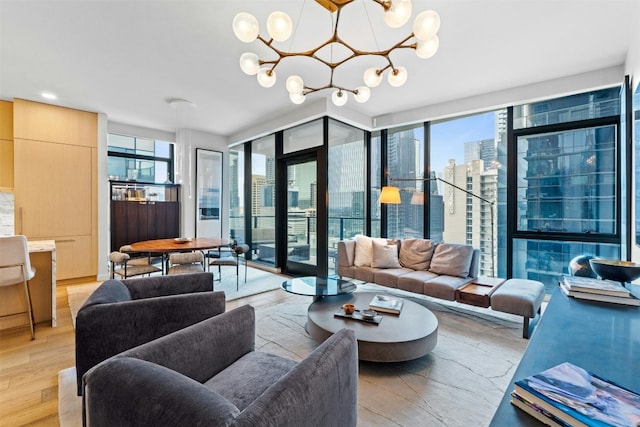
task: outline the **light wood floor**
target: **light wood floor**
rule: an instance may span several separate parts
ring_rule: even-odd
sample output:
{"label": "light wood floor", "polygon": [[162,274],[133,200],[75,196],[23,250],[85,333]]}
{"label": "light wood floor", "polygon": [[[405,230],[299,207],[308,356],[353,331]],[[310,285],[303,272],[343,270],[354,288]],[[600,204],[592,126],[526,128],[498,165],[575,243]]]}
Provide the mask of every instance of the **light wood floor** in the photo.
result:
{"label": "light wood floor", "polygon": [[[31,342],[28,326],[7,331],[0,332],[0,426],[58,426],[58,390],[57,379],[58,371],[75,365],[75,339],[67,297],[67,285],[58,284],[56,293],[57,309],[57,327],[53,328],[47,323],[38,324],[36,328],[36,339]],[[269,292],[228,302],[227,309],[231,309],[244,304],[250,304],[256,307],[305,298],[281,292]]]}

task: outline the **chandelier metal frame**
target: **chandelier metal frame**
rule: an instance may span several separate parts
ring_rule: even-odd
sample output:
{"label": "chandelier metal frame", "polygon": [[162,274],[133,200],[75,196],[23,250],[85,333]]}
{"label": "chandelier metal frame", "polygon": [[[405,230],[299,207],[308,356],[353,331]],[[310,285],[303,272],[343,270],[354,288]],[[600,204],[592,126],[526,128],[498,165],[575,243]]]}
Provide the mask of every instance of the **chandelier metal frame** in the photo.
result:
{"label": "chandelier metal frame", "polygon": [[[347,93],[352,93],[357,102],[366,102],[370,96],[370,88],[380,85],[383,72],[390,69],[388,77],[390,85],[398,87],[406,82],[407,72],[404,67],[397,66],[391,58],[391,53],[400,49],[414,49],[419,58],[429,58],[435,54],[439,45],[439,40],[436,34],[440,25],[439,15],[433,10],[424,11],[416,17],[413,27],[414,31],[387,49],[369,51],[359,49],[339,36],[339,27],[342,8],[356,0],[314,0],[328,11],[336,14],[331,36],[325,41],[317,46],[305,51],[287,51],[274,46],[274,41],[284,41],[289,37],[292,24],[290,18],[284,12],[275,12],[270,15],[267,24],[270,37],[266,38],[259,34],[257,21],[252,15],[243,12],[235,16],[233,25],[236,36],[241,40],[247,42],[258,41],[275,53],[277,58],[269,60],[261,59],[254,53],[244,53],[240,59],[240,65],[244,72],[250,75],[256,74],[261,85],[268,88],[275,84],[275,69],[284,59],[296,57],[308,57],[329,68],[330,74],[328,84],[321,86],[311,86],[304,84],[301,77],[294,75],[286,79],[291,101],[297,104],[304,102],[306,95],[328,89],[336,89],[332,95],[333,103],[340,106],[347,102]],[[334,84],[335,69],[348,62],[361,56],[377,56],[385,59],[386,65],[380,68],[375,67],[367,69],[364,74],[364,85],[352,88]],[[391,28],[398,28],[408,21],[411,15],[411,0],[369,0],[379,5],[385,10],[385,21]],[[322,49],[333,44],[341,45],[351,53],[337,61],[323,59],[318,54]],[[278,35],[274,28],[281,28],[289,26],[288,30],[282,30],[286,35]],[[248,34],[241,33],[249,28]]]}

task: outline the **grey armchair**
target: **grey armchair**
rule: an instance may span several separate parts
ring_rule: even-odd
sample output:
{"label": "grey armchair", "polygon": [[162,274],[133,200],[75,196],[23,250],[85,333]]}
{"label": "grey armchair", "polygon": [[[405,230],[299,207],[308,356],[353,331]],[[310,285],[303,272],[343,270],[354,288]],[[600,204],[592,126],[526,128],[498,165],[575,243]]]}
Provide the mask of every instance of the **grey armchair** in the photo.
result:
{"label": "grey armchair", "polygon": [[357,425],[357,395],[358,375],[357,344],[353,330],[343,329],[334,334],[300,362],[255,350],[255,315],[253,307],[245,305],[122,353],[92,368],[84,375],[84,419],[88,426],[184,426],[207,425],[215,426],[348,427]]}
{"label": "grey armchair", "polygon": [[225,292],[213,292],[213,273],[197,273],[172,276],[159,276],[122,280],[108,280],[98,287],[79,310],[76,319],[75,343],[78,396],[82,391],[82,376],[86,371],[100,362],[116,354],[224,312],[225,308]]}

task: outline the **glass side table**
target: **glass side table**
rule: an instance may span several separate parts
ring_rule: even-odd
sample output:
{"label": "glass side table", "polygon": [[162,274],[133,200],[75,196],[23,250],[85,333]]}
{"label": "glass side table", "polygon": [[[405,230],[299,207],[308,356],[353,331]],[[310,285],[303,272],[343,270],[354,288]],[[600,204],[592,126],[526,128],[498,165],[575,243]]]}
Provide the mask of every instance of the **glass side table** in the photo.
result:
{"label": "glass side table", "polygon": [[331,278],[315,277],[309,276],[290,279],[282,282],[281,288],[287,292],[300,295],[313,296],[315,300],[328,296],[334,296],[352,293],[357,289],[357,285],[350,281],[337,278]]}

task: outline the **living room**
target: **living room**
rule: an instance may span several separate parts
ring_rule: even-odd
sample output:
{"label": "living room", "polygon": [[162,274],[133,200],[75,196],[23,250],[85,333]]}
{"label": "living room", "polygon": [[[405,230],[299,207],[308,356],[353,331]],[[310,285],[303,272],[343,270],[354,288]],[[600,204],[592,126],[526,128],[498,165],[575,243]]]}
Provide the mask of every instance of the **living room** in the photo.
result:
{"label": "living room", "polygon": [[[556,5],[506,1],[464,2],[413,1],[414,14],[426,9],[437,10],[442,18],[439,53],[427,60],[407,60],[408,86],[393,88],[385,83],[371,90],[371,99],[362,105],[351,100],[341,108],[330,101],[330,91],[309,94],[302,105],[292,105],[283,86],[289,69],[283,67],[276,86],[267,90],[240,71],[237,62],[243,52],[254,48],[235,39],[230,25],[235,14],[244,11],[254,13],[262,25],[271,10],[285,9],[300,26],[293,40],[302,45],[304,15],[323,12],[292,2],[277,2],[266,5],[249,2],[195,2],[186,6],[170,2],[153,2],[145,6],[131,2],[15,2],[2,0],[2,86],[0,97],[4,102],[20,99],[96,113],[97,126],[94,199],[88,207],[95,214],[90,273],[78,275],[103,280],[109,276],[110,234],[109,133],[173,143],[175,151],[175,183],[181,180],[181,237],[196,237],[196,148],[222,153],[222,192],[219,236],[240,236],[232,221],[231,197],[245,197],[233,192],[234,171],[229,160],[254,142],[317,120],[322,123],[356,128],[374,138],[404,126],[433,127],[445,121],[612,88],[636,89],[640,66],[640,31],[632,24],[640,12],[636,1],[596,1],[580,6],[570,0]],[[639,262],[640,250],[636,243],[637,203],[633,197],[637,176],[631,158],[637,155],[637,136],[619,134],[617,142],[630,141],[617,173],[625,176],[618,201],[622,206],[621,230],[615,230],[615,242],[597,242],[615,245],[619,258]],[[499,276],[516,277],[506,246],[480,243],[496,250],[485,257],[495,259]],[[331,273],[331,243],[328,239],[324,242],[320,274]],[[422,186],[430,166],[429,158],[415,175]],[[410,175],[378,171],[377,179],[400,179]],[[58,100],[46,100],[39,95],[44,89],[58,94]],[[169,100],[189,100],[191,105],[170,105]],[[375,194],[362,203],[377,206]],[[369,223],[371,234],[386,234]],[[390,227],[394,217],[388,214],[384,227]],[[638,106],[632,103],[635,108],[620,113],[637,114]],[[371,4],[369,11],[378,13],[379,5]],[[507,239],[529,239],[516,233]],[[377,192],[384,183],[380,182],[370,187]],[[251,192],[246,180],[242,195]],[[286,271],[285,265],[266,265]],[[380,209],[392,212],[395,207],[389,205]],[[421,224],[424,236],[430,229]],[[628,108],[630,98],[621,101]],[[344,9],[360,7],[355,3]],[[3,190],[14,186],[2,184]],[[585,236],[591,242],[599,239]]]}

